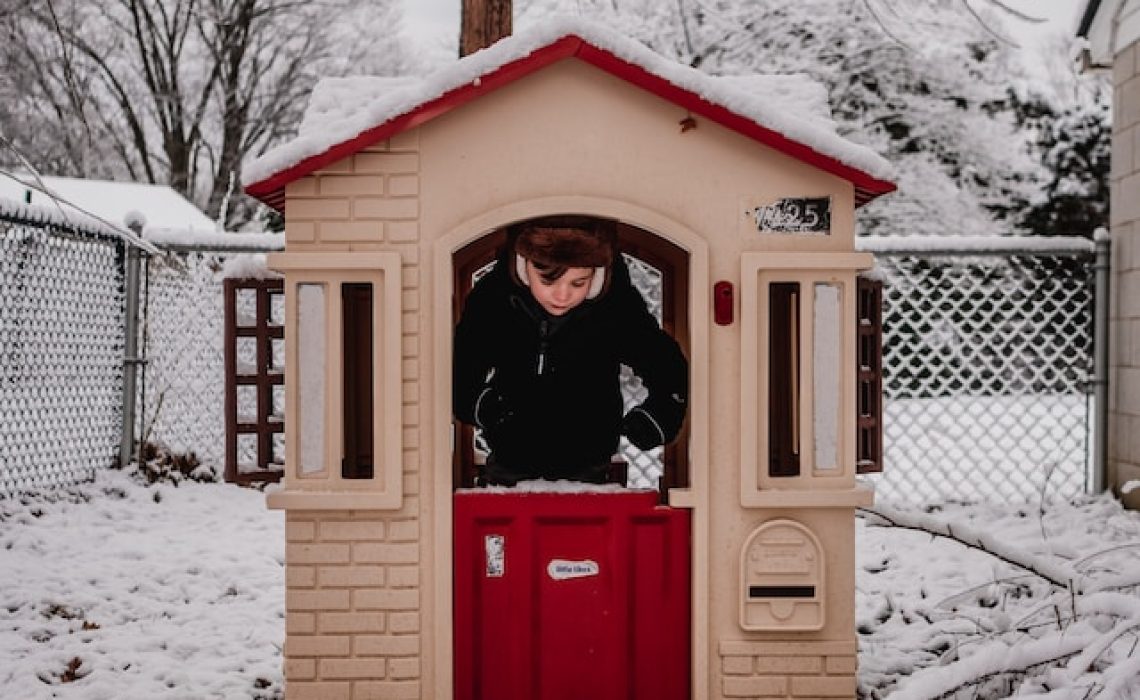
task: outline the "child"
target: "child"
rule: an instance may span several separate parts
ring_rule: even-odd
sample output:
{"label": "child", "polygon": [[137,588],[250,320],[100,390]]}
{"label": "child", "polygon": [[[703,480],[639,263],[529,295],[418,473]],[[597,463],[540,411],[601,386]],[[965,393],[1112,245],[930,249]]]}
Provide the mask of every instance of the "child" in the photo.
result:
{"label": "child", "polygon": [[[524,479],[563,479],[599,483],[606,481],[612,456],[622,434],[643,451],[670,442],[678,433],[686,412],[688,364],[675,340],[658,327],[639,292],[632,286],[626,265],[616,249],[616,226],[613,221],[579,216],[557,216],[530,220],[511,227],[503,253],[494,268],[474,285],[454,333],[453,410],[459,421],[480,427],[491,452],[478,480],[481,484],[511,486]],[[619,380],[619,362],[628,366],[642,379],[649,398],[624,415]]]}

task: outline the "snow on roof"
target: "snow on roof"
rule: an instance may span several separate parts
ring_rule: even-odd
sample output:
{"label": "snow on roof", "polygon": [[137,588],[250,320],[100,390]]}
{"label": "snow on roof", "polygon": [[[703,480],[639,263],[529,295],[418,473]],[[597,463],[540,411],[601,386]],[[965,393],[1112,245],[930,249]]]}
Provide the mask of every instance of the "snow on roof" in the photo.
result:
{"label": "snow on roof", "polygon": [[36,225],[57,227],[87,236],[104,237],[123,240],[152,254],[159,251],[146,241],[137,237],[123,226],[115,227],[104,221],[79,211],[69,206],[53,203],[28,204],[22,198],[18,200],[8,197],[6,192],[0,190],[0,218],[16,221],[28,222]]}
{"label": "snow on roof", "polygon": [[855,244],[856,250],[883,255],[900,255],[913,254],[984,255],[991,254],[1008,255],[1027,252],[1038,254],[1069,255],[1091,253],[1095,252],[1095,242],[1086,238],[1073,236],[933,236],[914,235],[910,236],[864,236],[856,238]]}
{"label": "snow on roof", "polygon": [[826,87],[807,74],[798,73],[794,74],[758,74],[742,76],[710,76],[713,81],[729,90],[735,90],[743,94],[759,97],[771,108],[786,114],[794,115],[797,120],[806,119],[821,129],[835,133],[838,126],[832,116]]}
{"label": "snow on roof", "polygon": [[412,87],[418,82],[420,78],[412,77],[352,76],[348,77],[328,77],[320,79],[312,90],[308,104],[299,128],[299,134],[303,136],[351,118],[365,105],[372,103],[396,91]]}
{"label": "snow on roof", "polygon": [[[141,214],[149,227],[210,232],[216,231],[216,224],[189,201],[168,186],[139,183],[59,177],[41,177],[44,186],[78,207],[116,226],[125,226],[129,215]],[[0,178],[0,196],[36,205],[52,205],[52,198],[40,191],[37,181],[29,176],[22,182],[6,177]]]}
{"label": "snow on roof", "polygon": [[[398,91],[414,87],[420,79],[411,77],[353,76],[349,77],[328,77],[321,79],[313,89],[298,134],[305,136],[327,128],[328,124],[351,120],[366,105],[372,104]],[[710,80],[728,89],[763,96],[769,104],[783,111],[797,114],[814,122],[820,127],[834,131],[837,126],[831,116],[826,87],[805,74],[758,75],[744,76],[709,76]]]}
{"label": "snow on roof", "polygon": [[873,150],[840,137],[826,111],[826,93],[806,76],[714,77],[666,58],[640,43],[605,26],[573,17],[561,17],[504,39],[423,78],[394,80],[343,79],[319,84],[297,137],[245,164],[243,182],[250,194],[280,207],[284,185],[368,145],[424,123],[454,107],[556,61],[573,56],[637,84],[709,118],[854,182],[861,203],[893,189],[893,167]]}
{"label": "snow on roof", "polygon": [[148,226],[144,231],[145,239],[167,250],[179,251],[208,249],[213,251],[237,253],[272,252],[284,250],[285,238],[284,233],[262,232],[207,232],[183,229],[166,229]]}

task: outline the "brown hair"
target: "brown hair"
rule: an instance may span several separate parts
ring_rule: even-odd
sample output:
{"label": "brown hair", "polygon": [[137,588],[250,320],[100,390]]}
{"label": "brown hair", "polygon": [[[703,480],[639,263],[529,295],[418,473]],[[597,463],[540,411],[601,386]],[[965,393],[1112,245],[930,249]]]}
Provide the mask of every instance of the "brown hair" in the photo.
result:
{"label": "brown hair", "polygon": [[562,215],[537,218],[514,225],[512,231],[515,252],[532,262],[542,278],[548,282],[557,281],[569,268],[576,267],[588,268],[607,267],[612,263],[616,245],[616,224],[611,220],[582,216]]}

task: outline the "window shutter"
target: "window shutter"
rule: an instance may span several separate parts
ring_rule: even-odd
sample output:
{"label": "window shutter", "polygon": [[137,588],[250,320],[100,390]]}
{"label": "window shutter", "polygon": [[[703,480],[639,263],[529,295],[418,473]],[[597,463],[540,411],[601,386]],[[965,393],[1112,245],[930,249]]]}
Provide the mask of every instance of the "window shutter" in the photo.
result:
{"label": "window shutter", "polygon": [[883,471],[882,449],[882,280],[859,276],[857,282],[857,364],[856,368],[857,432],[856,473],[878,473]]}
{"label": "window shutter", "polygon": [[[284,424],[281,418],[284,412],[283,399],[284,377],[282,369],[276,362],[275,344],[284,343],[284,325],[272,316],[273,299],[283,297],[284,285],[282,279],[224,279],[224,335],[226,447],[224,479],[228,482],[244,484],[279,481],[284,465],[283,442]],[[238,317],[238,295],[254,298],[255,318],[252,325],[244,324]],[[252,344],[256,360],[253,366],[238,367],[238,346],[243,343]],[[243,403],[253,403],[255,411],[239,417],[238,395],[247,391],[251,393]],[[243,457],[249,452],[254,452],[255,460],[252,464],[239,464],[239,451]],[[239,450],[239,441],[253,450]]]}

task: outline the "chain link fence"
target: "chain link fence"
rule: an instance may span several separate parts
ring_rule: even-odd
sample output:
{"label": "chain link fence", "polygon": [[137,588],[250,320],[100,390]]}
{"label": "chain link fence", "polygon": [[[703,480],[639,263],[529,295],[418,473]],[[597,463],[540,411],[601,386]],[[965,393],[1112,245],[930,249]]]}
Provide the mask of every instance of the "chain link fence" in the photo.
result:
{"label": "chain link fence", "polygon": [[[227,277],[250,277],[266,275],[263,253],[283,248],[283,236],[266,234],[246,235],[225,234],[197,242],[159,242],[164,254],[152,257],[147,263],[143,308],[143,354],[147,361],[140,385],[140,402],[136,434],[143,442],[162,452],[187,456],[218,479],[224,471],[226,436],[225,409],[225,317],[223,283]],[[256,316],[256,299],[238,293],[235,311],[239,322]],[[238,439],[238,465],[257,464],[256,443]],[[256,415],[256,395],[238,388],[238,416]],[[257,364],[256,353],[240,341],[236,348],[238,366]],[[275,364],[283,365],[283,346],[274,345]],[[283,308],[274,310],[279,317]]]}
{"label": "chain link fence", "polygon": [[1092,405],[1089,388],[1093,374],[1094,248],[1086,239],[1009,240],[964,240],[954,245],[933,241],[911,250],[888,240],[864,239],[862,248],[874,252],[884,283],[883,334],[884,472],[874,478],[880,499],[931,504],[951,500],[1015,503],[1076,496],[1085,490],[1091,465]]}
{"label": "chain link fence", "polygon": [[[619,445],[619,456],[628,464],[627,486],[631,488],[642,488],[657,489],[664,469],[663,454],[664,450],[660,447],[645,451],[635,446],[622,435]],[[642,295],[650,312],[661,325],[663,315],[662,300],[663,279],[661,272],[651,265],[632,256],[624,255],[633,285]],[[620,379],[624,408],[627,411],[640,404],[649,396],[641,381],[628,367],[622,365]]]}
{"label": "chain link fence", "polygon": [[223,259],[218,255],[207,251],[158,255],[148,261],[144,294],[143,349],[146,364],[140,384],[139,424],[136,433],[142,441],[175,454],[193,454],[196,459],[219,476],[224,462],[225,437],[224,314],[222,288]]}
{"label": "chain link fence", "polygon": [[[73,211],[0,200],[0,497],[54,490],[92,479],[96,471],[119,463],[124,407],[124,362],[127,346],[125,257],[128,244],[119,230]],[[173,455],[190,456],[212,475],[221,476],[225,457],[224,315],[222,285],[225,275],[252,276],[264,272],[264,264],[254,258],[260,252],[282,249],[282,235],[196,236],[196,244],[158,233],[160,249],[146,257],[142,296],[141,352],[135,433],[147,446]],[[238,317],[254,315],[248,299],[238,296]],[[254,461],[257,455],[239,455],[239,462]],[[240,395],[239,412],[250,412]],[[239,452],[251,449],[239,442]]]}
{"label": "chain link fence", "polygon": [[111,232],[92,222],[73,223],[57,212],[0,199],[0,497],[64,487],[93,478],[95,470],[110,466],[117,459],[121,425],[124,337],[124,283],[122,262],[126,244]]}
{"label": "chain link fence", "polygon": [[[1088,487],[1093,412],[1088,393],[1093,364],[1093,254],[1089,241],[1051,241],[1048,246],[1016,247],[1021,241],[1009,238],[987,250],[978,246],[907,249],[868,238],[860,246],[875,253],[884,281],[884,474],[872,477],[882,499],[923,503],[963,500],[1019,501],[1076,496]],[[0,207],[0,496],[60,486],[91,478],[95,470],[116,462],[123,411],[124,307],[123,241],[95,225],[85,230],[22,206]],[[141,378],[136,436],[173,453],[193,453],[202,465],[220,475],[225,458],[223,278],[251,275],[248,253],[281,248],[280,237],[226,237],[213,245],[161,243],[165,253],[149,257],[145,276],[143,326],[145,369]],[[622,441],[621,455],[629,465],[629,486],[654,487],[661,475],[661,449],[643,452]],[[661,313],[661,273],[637,259],[627,258],[634,282],[658,319]],[[645,399],[639,380],[626,370],[621,379],[628,408]],[[252,302],[238,298],[238,317],[253,315]],[[239,396],[239,415],[253,412],[250,407]],[[253,461],[253,453],[239,457],[239,464]]]}

